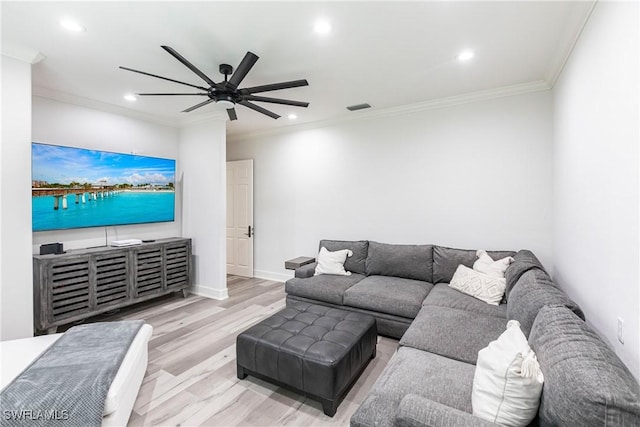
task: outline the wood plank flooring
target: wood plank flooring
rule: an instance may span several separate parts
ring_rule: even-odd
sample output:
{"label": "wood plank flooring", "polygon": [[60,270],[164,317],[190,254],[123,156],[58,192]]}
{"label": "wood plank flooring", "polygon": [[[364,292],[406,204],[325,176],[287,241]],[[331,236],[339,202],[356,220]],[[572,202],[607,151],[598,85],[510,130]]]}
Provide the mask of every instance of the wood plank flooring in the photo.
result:
{"label": "wood plank flooring", "polygon": [[132,427],[147,426],[347,426],[351,417],[397,348],[398,341],[389,338],[379,337],[377,354],[351,389],[333,418],[325,416],[319,403],[251,376],[242,381],[236,378],[235,343],[237,334],[285,306],[284,284],[279,282],[228,276],[229,299],[221,301],[191,295],[187,298],[172,296],[119,311],[109,316],[102,316],[99,320],[143,319],[155,328],[149,344],[149,364],[128,425]]}

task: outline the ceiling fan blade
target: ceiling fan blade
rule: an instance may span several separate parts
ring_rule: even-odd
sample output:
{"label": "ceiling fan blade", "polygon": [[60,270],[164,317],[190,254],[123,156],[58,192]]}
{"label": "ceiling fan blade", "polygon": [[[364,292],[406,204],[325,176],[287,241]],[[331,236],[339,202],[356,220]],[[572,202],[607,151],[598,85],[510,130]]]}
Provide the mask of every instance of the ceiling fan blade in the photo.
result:
{"label": "ceiling fan blade", "polygon": [[230,120],[232,121],[237,120],[237,116],[234,108],[229,108],[231,109],[227,109],[227,112]]}
{"label": "ceiling fan blade", "polygon": [[271,84],[240,89],[239,92],[244,95],[249,94],[285,89],[304,86],[308,86],[308,83],[306,79],[301,79],[303,80],[298,80],[286,82]]}
{"label": "ceiling fan blade", "polygon": [[208,89],[203,87],[183,82],[169,78],[164,77],[141,71],[121,66],[120,67],[121,69],[141,74],[161,79],[185,85],[203,90],[207,91]]}
{"label": "ceiling fan blade", "polygon": [[196,109],[206,105],[210,103],[216,101],[213,99],[209,99],[205,101],[193,106],[186,109],[181,112],[190,112]]}
{"label": "ceiling fan blade", "polygon": [[309,103],[308,102],[304,102],[282,99],[266,97],[251,95],[244,95],[243,98],[244,100],[261,102],[265,102],[279,104],[295,106],[302,107],[308,107]]}
{"label": "ceiling fan blade", "polygon": [[278,119],[280,116],[272,112],[254,104],[250,102],[244,100],[239,102],[239,104],[249,108],[266,115],[275,119]]}
{"label": "ceiling fan blade", "polygon": [[236,89],[257,61],[259,57],[251,52],[247,52],[239,65],[227,83],[227,86],[233,88],[231,89]]}
{"label": "ceiling fan blade", "polygon": [[180,96],[193,95],[206,96],[209,94],[207,93],[138,93],[135,95],[142,96]]}
{"label": "ceiling fan blade", "polygon": [[208,84],[212,87],[216,86],[216,83],[212,81],[212,80],[196,67],[192,64],[185,58],[172,48],[168,46],[161,46],[163,49],[173,56],[184,65],[201,78]]}

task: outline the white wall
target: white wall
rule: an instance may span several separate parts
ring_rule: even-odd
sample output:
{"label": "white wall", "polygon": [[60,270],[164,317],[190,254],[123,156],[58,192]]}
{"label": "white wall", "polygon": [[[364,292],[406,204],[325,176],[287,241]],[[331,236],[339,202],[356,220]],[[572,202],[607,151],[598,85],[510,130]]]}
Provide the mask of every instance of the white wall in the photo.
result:
{"label": "white wall", "polygon": [[[141,155],[175,159],[179,158],[179,129],[85,107],[33,96],[33,141],[43,143],[76,147],[123,153],[135,153]],[[39,246],[44,243],[62,242],[65,249],[71,249],[105,245],[105,229],[108,241],[129,238],[152,239],[168,237],[177,237],[181,235],[181,183],[176,181],[176,215],[175,222],[64,230],[33,233],[33,253],[39,253]]]}
{"label": "white wall", "polygon": [[551,171],[552,135],[551,94],[547,91],[389,117],[354,121],[308,130],[297,130],[281,134],[228,141],[227,160],[254,159],[255,267],[257,276],[284,279],[292,274],[284,269],[284,260],[301,255],[316,255],[318,239],[366,239],[392,243],[430,243],[463,248],[508,249],[530,248],[545,262],[551,261]]}
{"label": "white wall", "polygon": [[228,298],[226,283],[226,166],[225,160],[226,152],[225,118],[215,118],[184,127],[180,133],[180,166],[179,171],[183,184],[183,236],[192,238],[195,268],[194,293],[218,299]]}
{"label": "white wall", "polygon": [[0,201],[1,205],[0,232],[0,340],[6,340],[33,336],[32,264],[31,257],[31,203],[29,191],[31,179],[30,161],[31,147],[31,64],[14,59],[3,55],[1,59],[2,85],[2,137],[0,148]]}
{"label": "white wall", "polygon": [[[561,286],[584,310],[588,321],[611,345],[636,377],[640,377],[639,206],[639,72],[639,6],[637,2],[600,2],[596,6],[554,90],[555,143],[554,148],[554,277]],[[625,342],[623,346],[616,338],[618,317],[624,318]]]}

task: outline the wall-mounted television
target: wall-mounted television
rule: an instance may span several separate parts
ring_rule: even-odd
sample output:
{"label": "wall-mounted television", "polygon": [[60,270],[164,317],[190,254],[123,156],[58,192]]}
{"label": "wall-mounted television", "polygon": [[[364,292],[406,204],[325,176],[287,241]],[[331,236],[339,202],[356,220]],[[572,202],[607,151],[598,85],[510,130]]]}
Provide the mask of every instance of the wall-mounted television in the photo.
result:
{"label": "wall-mounted television", "polygon": [[32,228],[34,232],[38,231],[175,221],[175,184],[176,160],[46,144],[34,142],[32,146]]}

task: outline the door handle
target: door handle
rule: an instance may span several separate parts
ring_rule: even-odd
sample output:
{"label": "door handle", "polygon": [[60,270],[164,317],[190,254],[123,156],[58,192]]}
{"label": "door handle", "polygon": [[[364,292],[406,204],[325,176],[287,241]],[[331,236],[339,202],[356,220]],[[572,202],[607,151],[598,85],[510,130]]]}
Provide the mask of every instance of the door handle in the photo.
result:
{"label": "door handle", "polygon": [[249,225],[248,228],[247,233],[243,233],[250,238],[252,237],[253,233],[253,231],[251,225]]}

